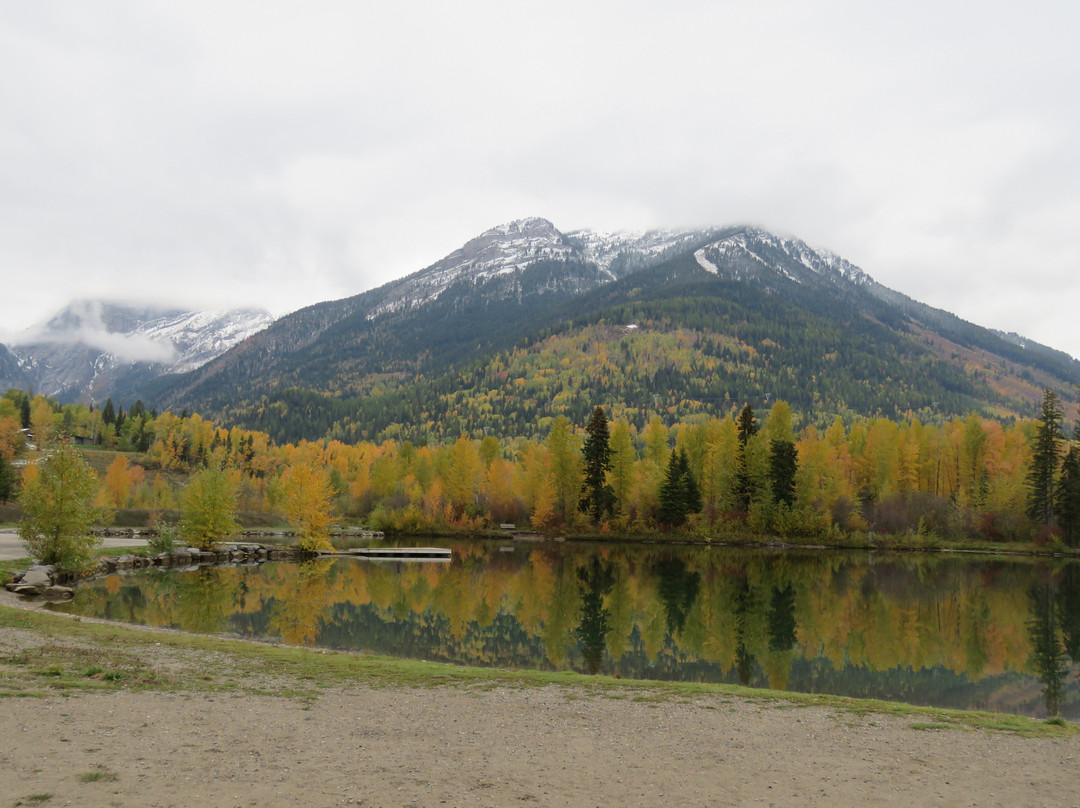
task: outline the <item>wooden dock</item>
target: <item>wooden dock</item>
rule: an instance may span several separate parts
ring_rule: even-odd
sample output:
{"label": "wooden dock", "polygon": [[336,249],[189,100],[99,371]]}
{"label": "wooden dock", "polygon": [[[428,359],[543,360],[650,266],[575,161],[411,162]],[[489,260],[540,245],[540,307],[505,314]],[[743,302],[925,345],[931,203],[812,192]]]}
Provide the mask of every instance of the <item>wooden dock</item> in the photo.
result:
{"label": "wooden dock", "polygon": [[426,547],[384,547],[380,548],[358,547],[339,551],[327,552],[321,552],[320,556],[347,556],[371,559],[402,560],[450,561],[452,551],[448,548]]}

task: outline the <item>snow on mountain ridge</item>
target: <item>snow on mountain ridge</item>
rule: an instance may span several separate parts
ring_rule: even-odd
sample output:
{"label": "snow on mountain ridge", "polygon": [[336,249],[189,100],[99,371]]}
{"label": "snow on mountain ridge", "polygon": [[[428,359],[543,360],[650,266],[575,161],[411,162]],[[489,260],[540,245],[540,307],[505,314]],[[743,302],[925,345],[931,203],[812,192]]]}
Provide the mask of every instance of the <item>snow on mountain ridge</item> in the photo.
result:
{"label": "snow on mountain ridge", "polygon": [[[728,263],[730,277],[739,278],[745,277],[741,267],[746,265],[738,259],[746,259],[762,269],[771,271],[797,283],[803,283],[814,277],[832,284],[846,282],[861,285],[872,284],[873,280],[862,270],[834,253],[813,248],[800,239],[779,236],[759,228],[748,227],[708,245],[695,254],[699,264],[708,271],[718,274],[718,263]],[[782,255],[787,261],[780,261],[770,257],[770,253]]]}
{"label": "snow on mountain ridge", "polygon": [[[736,278],[772,271],[800,284],[815,276],[833,284],[845,280],[859,284],[872,282],[862,270],[830,252],[816,250],[800,240],[780,237],[756,227],[744,227],[733,233],[728,229],[659,229],[641,232],[576,230],[562,233],[547,219],[535,217],[512,221],[490,228],[438,262],[387,286],[382,300],[366,313],[367,320],[402,309],[415,309],[435,301],[454,284],[465,281],[478,286],[493,279],[518,273],[539,261],[577,262],[595,267],[601,277],[580,281],[589,287],[609,282],[693,248],[698,264],[714,274]],[[562,281],[555,280],[551,287],[558,287]]]}
{"label": "snow on mountain ridge", "polygon": [[565,260],[573,256],[574,249],[550,221],[539,218],[529,218],[506,223],[485,231],[443,259],[395,284],[384,302],[368,313],[368,319],[405,308],[415,308],[438,298],[447,288],[460,279],[466,277],[477,283],[499,276],[519,271],[539,260]]}
{"label": "snow on mountain ridge", "polygon": [[368,313],[368,320],[389,312],[422,306],[435,300],[456,281],[467,279],[477,285],[496,277],[520,272],[538,261],[578,261],[593,265],[609,280],[615,280],[628,272],[660,259],[665,254],[691,242],[699,240],[709,232],[700,230],[655,230],[644,232],[596,232],[583,229],[563,234],[548,220],[535,217],[506,223],[485,231],[445,258],[393,285],[385,300]]}
{"label": "snow on mountain ridge", "polygon": [[47,395],[93,400],[100,389],[107,388],[118,373],[143,372],[150,377],[194,370],[274,321],[266,311],[244,309],[194,312],[168,308],[145,308],[99,301],[76,301],[41,326],[30,329],[9,349],[21,368],[31,375],[34,387]]}

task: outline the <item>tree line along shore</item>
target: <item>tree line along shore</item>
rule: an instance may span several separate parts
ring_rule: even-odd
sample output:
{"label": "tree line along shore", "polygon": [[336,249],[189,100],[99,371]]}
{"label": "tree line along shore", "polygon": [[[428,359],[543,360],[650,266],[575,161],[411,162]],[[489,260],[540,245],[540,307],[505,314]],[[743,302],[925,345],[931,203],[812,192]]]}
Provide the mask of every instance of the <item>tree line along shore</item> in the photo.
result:
{"label": "tree line along shore", "polygon": [[545,534],[740,542],[768,537],[792,544],[930,546],[942,542],[1066,551],[1080,542],[1080,428],[1068,425],[1057,395],[1046,390],[1038,419],[1003,423],[973,414],[935,424],[879,418],[836,419],[829,428],[799,427],[799,415],[777,400],[761,418],[748,405],[728,416],[668,425],[657,415],[640,431],[596,408],[588,424],[578,425],[561,416],[550,420],[543,438],[504,438],[476,433],[443,444],[416,445],[406,440],[348,444],[332,440],[278,444],[259,431],[220,427],[196,414],[151,411],[138,402],[126,412],[109,401],[98,409],[9,389],[0,399],[0,503],[18,503],[4,510],[28,536],[71,529],[32,521],[57,506],[45,483],[60,476],[66,494],[62,509],[76,523],[107,525],[131,514],[194,546],[211,546],[238,528],[237,513],[259,513],[296,531],[301,546],[319,548],[332,524],[355,524],[390,533],[480,532],[508,524]]}

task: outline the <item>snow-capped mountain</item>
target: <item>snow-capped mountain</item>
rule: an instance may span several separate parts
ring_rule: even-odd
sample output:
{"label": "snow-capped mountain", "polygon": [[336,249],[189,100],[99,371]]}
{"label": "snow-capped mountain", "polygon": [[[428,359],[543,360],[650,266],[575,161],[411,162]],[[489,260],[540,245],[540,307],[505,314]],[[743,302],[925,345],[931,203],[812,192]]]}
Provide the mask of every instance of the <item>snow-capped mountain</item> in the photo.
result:
{"label": "snow-capped mountain", "polygon": [[76,301],[42,325],[27,330],[9,349],[21,371],[12,378],[0,378],[0,387],[26,386],[62,401],[96,402],[157,376],[180,373],[198,368],[249,336],[274,322],[266,311],[245,309],[213,311],[189,311],[97,301]]}
{"label": "snow-capped mountain", "polygon": [[711,273],[735,280],[741,280],[779,275],[797,283],[823,283],[835,286],[850,284],[856,286],[869,286],[875,283],[863,270],[831,252],[815,249],[798,239],[781,237],[757,228],[747,227],[718,239],[696,250],[694,256],[700,266]]}
{"label": "snow-capped mountain", "polygon": [[[399,280],[349,298],[317,304],[285,316],[199,369],[156,386],[146,403],[231,420],[285,439],[376,434],[383,428],[425,439],[443,429],[469,431],[511,421],[520,427],[576,406],[586,418],[597,396],[645,416],[648,403],[667,395],[669,413],[696,403],[782,396],[808,410],[903,414],[925,407],[929,418],[941,411],[1027,412],[1046,385],[1070,391],[1080,379],[1080,362],[1044,346],[1002,337],[880,285],[863,270],[834,253],[754,227],[659,230],[641,233],[562,232],[546,219],[530,218],[504,224],[481,233],[441,260]],[[619,388],[608,370],[593,368],[588,376],[559,376],[560,368],[574,366],[571,356],[515,379],[510,367],[554,334],[561,349],[586,352],[601,336],[595,331],[578,343],[570,335],[583,328],[617,329],[619,339],[599,351],[609,359],[616,354],[635,380]],[[640,320],[647,325],[634,335],[672,328],[694,359],[659,356],[672,347],[662,340],[639,355],[623,339],[621,324]],[[501,402],[469,414],[461,408],[470,395]],[[702,389],[697,369],[713,378],[715,388]]]}
{"label": "snow-capped mountain", "polygon": [[366,313],[369,318],[408,308],[418,308],[439,298],[447,289],[462,283],[475,287],[490,285],[488,292],[503,297],[520,296],[523,276],[538,264],[565,265],[566,271],[549,279],[546,291],[565,290],[579,293],[660,261],[691,243],[698,243],[713,231],[656,230],[643,233],[599,233],[583,230],[562,234],[550,221],[540,218],[528,218],[501,225],[484,232],[435,264],[382,288],[382,300]]}
{"label": "snow-capped mountain", "polygon": [[507,223],[483,232],[439,262],[371,293],[378,301],[365,312],[369,319],[405,309],[418,309],[438,299],[448,290],[478,290],[492,298],[520,297],[528,275],[539,266],[546,266],[545,287],[533,291],[563,291],[578,294],[690,251],[702,269],[729,280],[765,280],[782,277],[792,281],[843,288],[859,286],[885,294],[889,292],[858,267],[830,251],[814,249],[799,239],[775,235],[759,228],[749,227],[629,232],[560,231],[549,221],[539,217]]}

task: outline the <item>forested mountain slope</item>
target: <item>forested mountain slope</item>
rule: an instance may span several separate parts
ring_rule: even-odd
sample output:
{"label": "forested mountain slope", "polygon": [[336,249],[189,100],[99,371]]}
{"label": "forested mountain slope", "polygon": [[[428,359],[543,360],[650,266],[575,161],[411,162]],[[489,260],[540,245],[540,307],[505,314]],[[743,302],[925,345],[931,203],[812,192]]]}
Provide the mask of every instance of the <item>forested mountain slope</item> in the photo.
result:
{"label": "forested mountain slope", "polygon": [[760,409],[779,397],[822,423],[841,413],[934,419],[976,411],[1000,417],[1031,414],[1045,386],[1074,401],[1080,363],[1061,352],[994,333],[887,289],[842,258],[753,228],[677,232],[618,238],[585,233],[563,235],[545,220],[533,219],[493,229],[426,270],[356,297],[313,306],[288,316],[192,374],[145,394],[159,406],[184,407],[265,432],[280,440],[329,436],[350,440],[396,436],[421,441],[480,431],[523,436],[544,432],[546,420],[561,413],[582,424],[595,403],[641,426],[655,412],[680,419],[723,414],[747,401]]}

